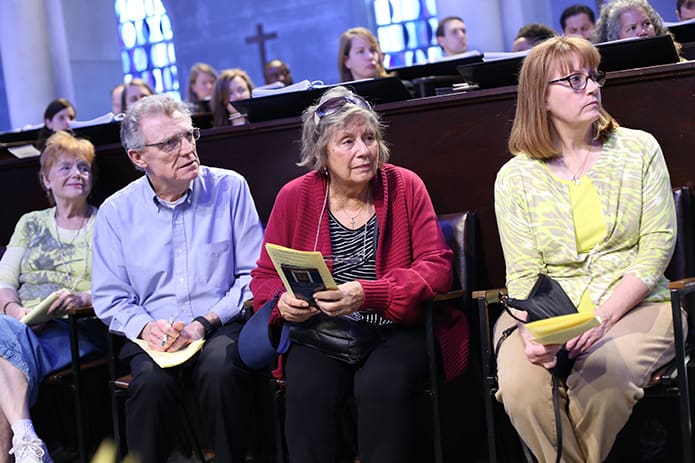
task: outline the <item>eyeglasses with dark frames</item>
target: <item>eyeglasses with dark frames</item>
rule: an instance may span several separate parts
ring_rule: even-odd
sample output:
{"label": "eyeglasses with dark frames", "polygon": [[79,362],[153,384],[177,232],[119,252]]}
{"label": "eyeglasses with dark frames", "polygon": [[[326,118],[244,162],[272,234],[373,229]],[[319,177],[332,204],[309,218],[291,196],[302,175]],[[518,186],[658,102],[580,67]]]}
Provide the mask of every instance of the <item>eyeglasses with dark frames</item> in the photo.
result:
{"label": "eyeglasses with dark frames", "polygon": [[601,71],[593,71],[588,74],[578,73],[574,73],[568,76],[550,81],[547,83],[552,84],[567,81],[571,88],[576,91],[583,91],[586,87],[590,78],[600,88],[605,84],[606,78],[605,72]]}
{"label": "eyeglasses with dark frames", "polygon": [[347,104],[352,104],[367,110],[371,111],[372,109],[371,105],[364,99],[358,95],[345,95],[328,99],[319,105],[314,112],[314,119],[316,124],[318,124],[320,120],[326,116],[337,113],[339,111]]}
{"label": "eyeglasses with dark frames", "polygon": [[192,129],[175,135],[161,142],[146,144],[142,147],[156,147],[167,153],[172,153],[179,149],[183,140],[187,140],[190,144],[194,144],[200,137],[200,128],[192,128]]}

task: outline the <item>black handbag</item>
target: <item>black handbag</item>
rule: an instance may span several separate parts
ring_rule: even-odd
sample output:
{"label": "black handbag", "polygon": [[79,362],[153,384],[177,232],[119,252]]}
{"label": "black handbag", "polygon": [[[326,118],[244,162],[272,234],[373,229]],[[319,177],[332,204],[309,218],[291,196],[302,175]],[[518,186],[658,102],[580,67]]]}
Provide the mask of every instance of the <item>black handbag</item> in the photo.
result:
{"label": "black handbag", "polygon": [[[578,312],[570,299],[559,284],[552,278],[544,274],[540,274],[536,282],[531,290],[527,299],[517,299],[511,298],[505,295],[500,295],[500,301],[511,316],[521,322],[529,322],[561,315],[565,315]],[[509,308],[526,311],[528,314],[528,320],[522,320],[515,316]]]}
{"label": "black handbag", "polygon": [[332,358],[351,364],[358,364],[362,362],[376,345],[380,337],[380,330],[376,325],[344,317],[331,317],[320,313],[301,323],[291,324],[289,336],[291,341],[319,351]]}
{"label": "black handbag", "polygon": [[[540,274],[527,299],[514,299],[500,293],[499,299],[506,311],[515,319],[523,323],[530,322],[561,315],[576,313],[577,309],[557,281],[545,274]],[[572,370],[574,359],[569,358],[567,350],[563,347],[558,353],[556,366],[551,369],[554,412],[557,438],[557,453],[556,462],[560,462],[562,454],[562,441],[561,418],[559,412],[559,379],[565,380]],[[519,319],[509,308],[526,311],[528,315],[528,320]],[[506,330],[498,343],[495,353],[499,350],[500,343],[508,337],[516,326]]]}

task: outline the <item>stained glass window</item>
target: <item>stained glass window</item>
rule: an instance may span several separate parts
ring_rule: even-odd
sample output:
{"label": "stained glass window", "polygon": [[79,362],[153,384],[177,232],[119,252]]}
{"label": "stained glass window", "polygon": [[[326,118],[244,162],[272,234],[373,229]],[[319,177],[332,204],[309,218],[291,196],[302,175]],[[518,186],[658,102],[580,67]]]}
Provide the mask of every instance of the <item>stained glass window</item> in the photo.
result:
{"label": "stained glass window", "polygon": [[436,59],[441,56],[441,50],[437,43],[435,33],[438,24],[437,19],[436,0],[374,0],[373,5],[377,29],[377,38],[385,55],[384,66],[388,68],[411,65]]}
{"label": "stained glass window", "polygon": [[180,99],[179,85],[175,50],[173,42],[173,33],[170,21],[165,8],[161,0],[115,0],[114,5],[116,17],[118,21],[118,28],[121,51],[122,68],[125,83],[135,78],[140,78],[147,82],[156,93],[166,93]]}

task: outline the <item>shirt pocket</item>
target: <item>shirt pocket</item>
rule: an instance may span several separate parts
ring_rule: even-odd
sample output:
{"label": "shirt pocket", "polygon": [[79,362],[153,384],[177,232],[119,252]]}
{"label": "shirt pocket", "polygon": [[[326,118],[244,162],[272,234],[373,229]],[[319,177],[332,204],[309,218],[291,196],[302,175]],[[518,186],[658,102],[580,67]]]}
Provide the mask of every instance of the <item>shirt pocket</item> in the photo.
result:
{"label": "shirt pocket", "polygon": [[195,274],[195,282],[205,284],[209,287],[229,289],[230,282],[234,277],[234,264],[231,256],[232,250],[231,240],[225,240],[200,246],[198,250],[193,253]]}

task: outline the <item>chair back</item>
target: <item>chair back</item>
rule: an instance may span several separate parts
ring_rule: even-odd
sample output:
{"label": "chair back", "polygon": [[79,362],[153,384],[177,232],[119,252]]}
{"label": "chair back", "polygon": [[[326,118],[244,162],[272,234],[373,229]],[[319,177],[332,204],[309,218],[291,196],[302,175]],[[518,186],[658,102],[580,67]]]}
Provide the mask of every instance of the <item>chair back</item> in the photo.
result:
{"label": "chair back", "polygon": [[692,191],[689,186],[678,187],[673,189],[673,195],[676,213],[677,223],[677,232],[676,243],[672,259],[665,273],[669,280],[680,280],[686,278],[695,276],[695,205]]}
{"label": "chair back", "polygon": [[461,289],[469,293],[478,285],[478,247],[476,235],[476,230],[478,226],[477,216],[475,212],[467,211],[458,213],[443,214],[438,216],[439,223],[447,243],[454,253],[454,270],[455,276],[454,289]]}

